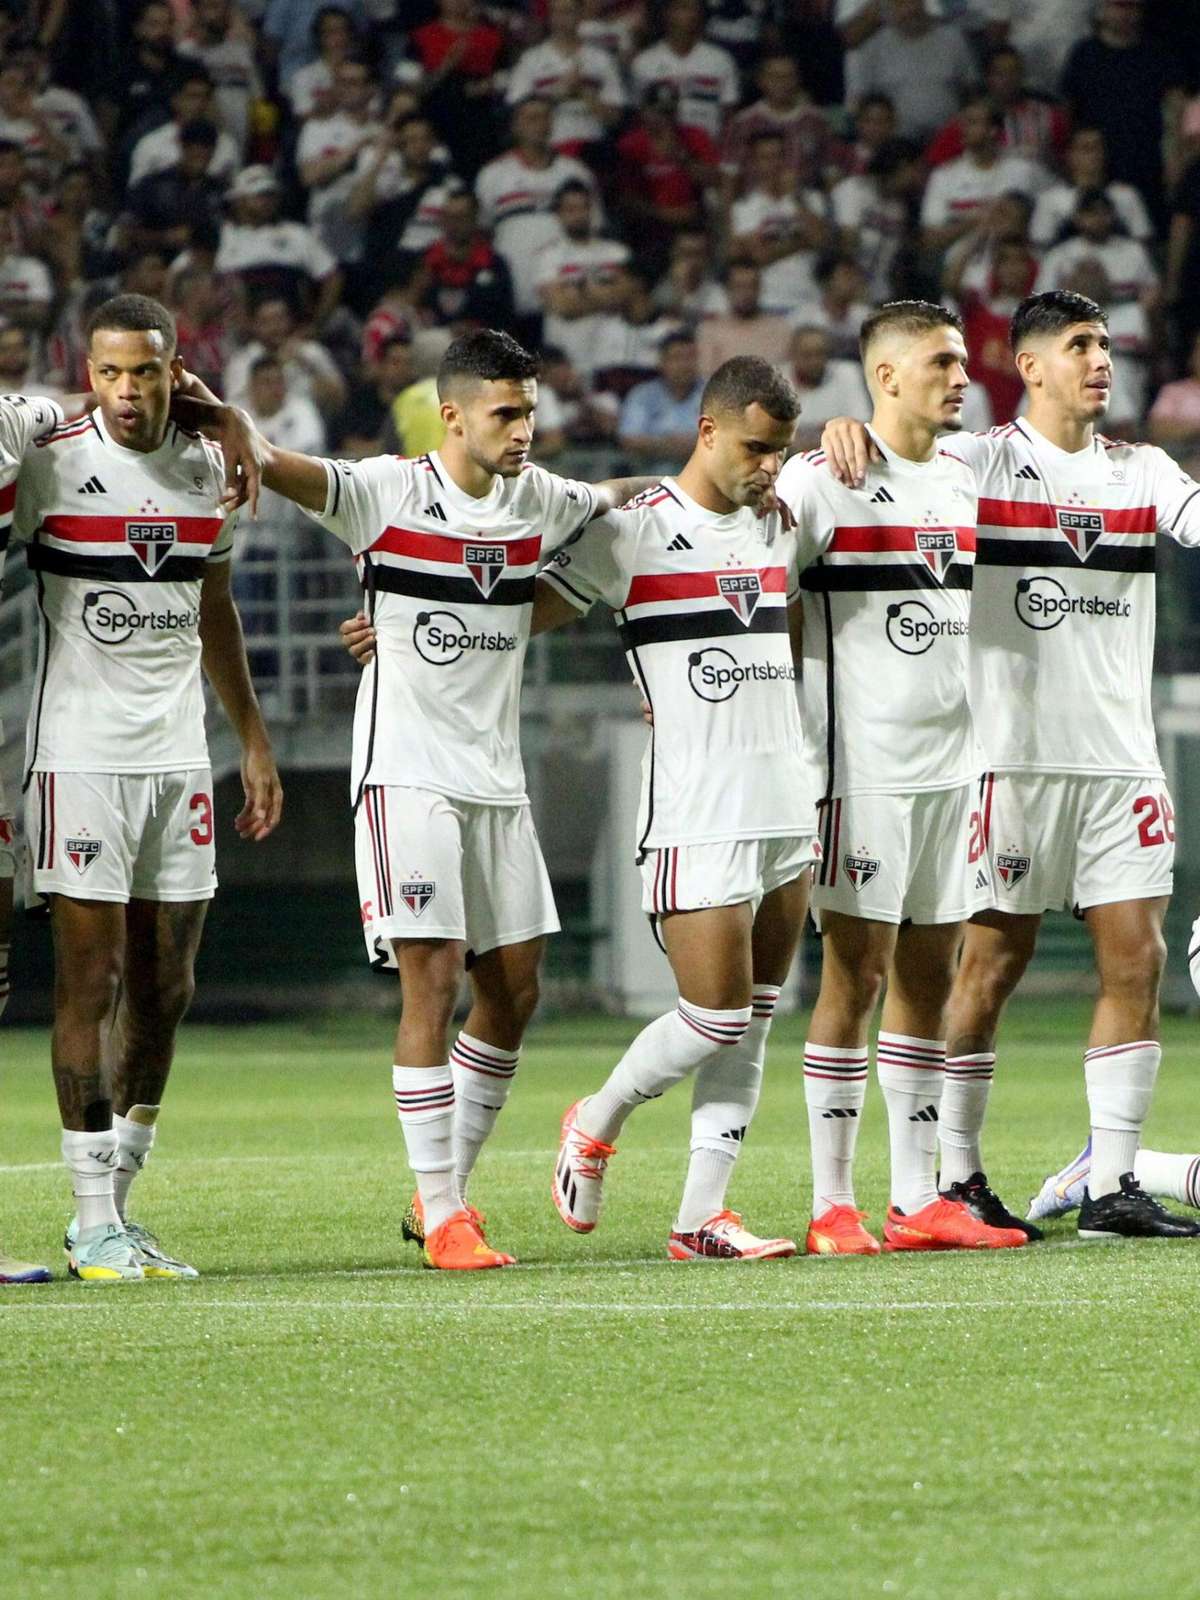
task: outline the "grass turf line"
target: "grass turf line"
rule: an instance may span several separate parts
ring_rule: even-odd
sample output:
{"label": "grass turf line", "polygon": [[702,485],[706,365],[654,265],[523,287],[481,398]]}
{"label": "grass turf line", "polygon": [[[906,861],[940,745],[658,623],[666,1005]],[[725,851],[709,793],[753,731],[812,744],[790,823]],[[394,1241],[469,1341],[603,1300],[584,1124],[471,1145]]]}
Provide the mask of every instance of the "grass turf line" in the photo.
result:
{"label": "grass turf line", "polygon": [[[422,1273],[397,1227],[410,1187],[390,1099],[387,1024],[347,1020],[311,1028],[185,1029],[158,1150],[136,1190],[138,1212],[205,1273],[200,1283],[0,1290],[1,1593],[27,1600],[149,1596],[526,1600],[577,1586],[592,1596],[930,1597],[969,1590],[974,1600],[1040,1600],[1079,1584],[1106,1598],[1192,1592],[1195,1560],[1179,1531],[1197,1516],[1194,1330],[1199,1260],[1189,1245],[1072,1248],[1069,1222],[1029,1252],[758,1264],[667,1263],[663,1251],[686,1161],[687,1087],[638,1112],[624,1133],[601,1229],[586,1240],[561,1227],[548,1193],[560,1112],[599,1080],[637,1025],[587,1017],[535,1029],[513,1095],[472,1191],[522,1268],[475,1277]],[[1004,1032],[987,1151],[995,1185],[1016,1204],[1083,1140],[1082,1006],[1020,1005]],[[0,1239],[63,1270],[56,1245],[66,1210],[43,1035],[4,1032]],[[752,1227],[802,1236],[809,1209],[799,1020],[783,1019],[774,1034],[762,1106],[730,1194]],[[1148,1142],[1170,1149],[1200,1146],[1195,1024],[1172,1021]],[[880,1223],[887,1190],[883,1104],[873,1087],[860,1143],[860,1197]]]}

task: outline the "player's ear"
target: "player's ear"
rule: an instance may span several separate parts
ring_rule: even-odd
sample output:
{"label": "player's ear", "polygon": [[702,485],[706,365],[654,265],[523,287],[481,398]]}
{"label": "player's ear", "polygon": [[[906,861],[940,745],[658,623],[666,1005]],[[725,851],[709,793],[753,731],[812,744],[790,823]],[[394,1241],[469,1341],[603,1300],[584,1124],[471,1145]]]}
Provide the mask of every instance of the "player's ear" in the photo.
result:
{"label": "player's ear", "polygon": [[1027,384],[1035,384],[1038,378],[1038,360],[1034,351],[1028,348],[1022,348],[1015,353],[1015,363],[1022,380]]}
{"label": "player's ear", "polygon": [[447,432],[460,431],[461,415],[459,406],[452,400],[447,399],[440,402],[440,413]]}
{"label": "player's ear", "polygon": [[711,449],[713,445],[716,426],[714,418],[707,415],[700,415],[698,426],[698,438],[705,448]]}

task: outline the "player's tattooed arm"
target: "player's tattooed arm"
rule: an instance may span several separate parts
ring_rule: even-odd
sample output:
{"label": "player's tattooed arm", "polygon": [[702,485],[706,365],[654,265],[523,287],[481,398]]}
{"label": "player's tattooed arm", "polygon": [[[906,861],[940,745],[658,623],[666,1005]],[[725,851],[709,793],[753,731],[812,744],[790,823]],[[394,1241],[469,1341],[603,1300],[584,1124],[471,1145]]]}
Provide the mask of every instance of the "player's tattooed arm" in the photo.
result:
{"label": "player's tattooed arm", "polygon": [[219,697],[242,747],[241,771],[246,804],[235,820],[236,831],[244,838],[256,842],[266,838],[278,824],[282,809],[282,790],[272,748],[252,684],[240,620],[232,596],[230,584],[231,563],[225,562],[209,565],[201,586],[199,635],[201,640],[203,669]]}
{"label": "player's tattooed arm", "polygon": [[624,505],[630,500],[656,485],[660,480],[660,476],[638,476],[600,481],[592,486],[596,497],[596,505],[592,518],[601,516]]}
{"label": "player's tattooed arm", "polygon": [[850,487],[862,487],[869,465],[881,463],[884,458],[862,422],[848,417],[837,417],[826,423],[821,435],[820,448],[826,453],[828,469],[838,481]]}
{"label": "player's tattooed arm", "polygon": [[532,636],[559,628],[580,619],[583,613],[568,601],[552,585],[539,580],[535,584],[530,631]]}

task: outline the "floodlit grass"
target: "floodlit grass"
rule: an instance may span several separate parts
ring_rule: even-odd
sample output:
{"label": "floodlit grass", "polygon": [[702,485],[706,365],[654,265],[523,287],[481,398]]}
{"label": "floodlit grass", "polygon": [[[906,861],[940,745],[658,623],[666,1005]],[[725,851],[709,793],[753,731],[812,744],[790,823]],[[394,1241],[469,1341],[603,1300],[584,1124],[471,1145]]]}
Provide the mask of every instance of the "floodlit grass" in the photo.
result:
{"label": "floodlit grass", "polygon": [[[535,1029],[514,1095],[474,1186],[494,1241],[520,1256],[520,1269],[477,1276],[424,1273],[398,1231],[410,1185],[390,1100],[388,1025],[351,1019],[318,1026],[186,1030],[155,1157],[138,1187],[136,1212],[205,1273],[200,1283],[0,1289],[0,1594],[19,1600],[238,1597],[539,1600],[543,1597],[757,1597],[1045,1600],[1071,1592],[1146,1600],[1197,1592],[1191,1528],[1200,1509],[1195,1342],[1200,1256],[1190,1244],[1075,1247],[1070,1222],[1030,1251],[853,1261],[669,1264],[663,1249],[686,1159],[687,1088],[636,1114],[614,1163],[603,1227],[588,1241],[561,1227],[548,1192],[560,1112],[601,1077],[637,1025],[587,1017]],[[1086,1126],[1080,1066],[1085,1008],[1029,1003],[1016,1009],[1004,1037],[988,1147],[993,1182],[1014,1203],[1077,1149]],[[59,1168],[45,1035],[7,1031],[1,1038],[0,1234],[11,1250],[59,1263],[67,1189]],[[802,1019],[777,1026],[762,1106],[730,1196],[757,1230],[802,1235],[808,1214],[807,1145],[801,1082]],[[1148,1143],[1180,1149],[1200,1146],[1196,1024],[1173,1021]],[[885,1199],[885,1116],[873,1088],[860,1148],[860,1197],[880,1223]]]}

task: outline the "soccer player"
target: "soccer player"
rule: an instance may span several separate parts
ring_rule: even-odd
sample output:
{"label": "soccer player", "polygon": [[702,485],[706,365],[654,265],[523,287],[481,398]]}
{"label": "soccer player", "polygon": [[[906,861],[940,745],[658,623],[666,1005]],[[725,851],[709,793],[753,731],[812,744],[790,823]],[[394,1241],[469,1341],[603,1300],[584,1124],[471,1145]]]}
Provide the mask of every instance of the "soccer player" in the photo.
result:
{"label": "soccer player", "polygon": [[976,794],[977,758],[967,694],[967,638],[975,544],[976,489],[971,471],[937,437],[959,428],[968,377],[961,320],[942,306],[910,301],[884,305],[863,324],[860,349],[874,407],[870,434],[879,455],[860,490],[843,487],[825,468],[821,451],[787,462],[777,492],[795,518],[803,565],[804,717],[806,736],[824,776],[819,818],[823,860],[812,895],[823,939],[822,976],[805,1051],[805,1082],[813,1155],[814,1214],[806,1243],[813,1254],[870,1254],[878,1250],[855,1203],[851,1165],[867,1085],[867,1029],[887,979],[876,1067],[888,1112],[892,1189],[883,1234],[887,1251],[1024,1246],[1024,1231],[989,1227],[956,1198],[938,1195],[936,1180],[936,1134],[946,1055],[945,1014],[964,922],[989,896]]}
{"label": "soccer player", "polygon": [[[980,1145],[1001,1012],[1032,956],[1045,911],[1073,908],[1091,934],[1100,986],[1083,1061],[1091,1126],[1090,1168],[1077,1226],[1083,1239],[1200,1236],[1200,1223],[1167,1213],[1137,1182],[1135,1157],[1162,1055],[1158,1040],[1158,993],[1165,952],[1161,929],[1172,884],[1175,818],[1156,747],[1150,700],[1155,617],[1154,543],[1160,532],[1189,547],[1200,543],[1200,487],[1159,448],[1113,442],[1096,432],[1110,399],[1112,365],[1106,315],[1092,300],[1055,290],[1022,300],[1013,318],[1010,341],[1029,399],[1027,416],[983,435],[959,435],[951,447],[973,469],[979,492],[979,533],[971,640],[971,689],[984,755],[982,810],[995,902],[970,923],[949,1009],[947,1079],[941,1110],[942,1184],[988,1217],[1016,1221],[987,1185]],[[833,469],[852,482],[860,476],[870,445],[860,425],[843,419],[825,431]]]}
{"label": "soccer player", "polygon": [[150,1231],[125,1215],[129,1188],[150,1154],[178,1026],[192,994],[194,959],[215,881],[212,785],[205,738],[201,667],[216,690],[242,745],[246,806],[234,823],[242,837],[260,840],[274,828],[282,806],[277,773],[250,679],[229,577],[232,530],[218,449],[168,420],[173,392],[182,380],[173,320],[163,306],[142,296],[121,295],[100,305],[88,325],[89,374],[98,403],[93,411],[50,434],[27,453],[19,476],[14,528],[36,576],[43,623],[36,687],[27,735],[26,826],[34,891],[50,899],[55,952],[55,1011],[52,1064],[77,1209],[66,1235],[70,1271],[87,1282],[195,1277],[195,1269],[167,1254]]}
{"label": "soccer player", "polygon": [[[514,1258],[487,1245],[479,1212],[465,1203],[466,1182],[512,1086],[524,1030],[537,1003],[539,967],[546,934],[558,928],[551,890],[530,812],[518,742],[519,694],[538,565],[593,519],[648,485],[648,479],[615,480],[591,486],[557,477],[528,462],[537,397],[537,360],[506,334],[482,329],[454,341],[443,358],[437,381],[447,438],[437,451],[412,460],[391,456],[357,463],[324,461],[261,444],[264,484],[300,504],[355,553],[377,648],[361,682],[354,727],[352,781],[361,913],[368,946],[378,964],[398,966],[403,1000],[393,1064],[394,1095],[418,1192],[404,1224],[432,1267],[475,1270],[508,1266]],[[446,1044],[465,959],[472,981],[473,1007],[450,1052]]]}
{"label": "soccer player", "polygon": [[552,1193],[563,1222],[580,1233],[595,1229],[614,1143],[632,1111],[694,1073],[690,1157],[685,1186],[667,1248],[673,1259],[759,1259],[794,1255],[792,1239],[757,1237],[725,1203],[733,1167],[757,1105],[771,1016],[793,959],[808,902],[809,871],[817,857],[814,808],[797,704],[789,603],[798,596],[795,542],[779,512],[759,516],[794,431],[800,403],[790,384],[760,358],[736,357],[719,366],[704,388],[696,447],[677,479],[665,478],[556,558],[539,580],[535,619],[553,627],[602,601],[613,608],[632,672],[654,720],[644,767],[638,851],[645,909],[654,919],[680,991],[677,1006],[641,1031],[602,1086],[564,1113]]}

